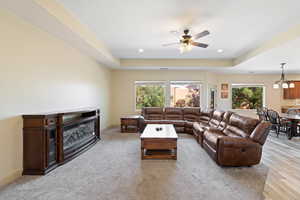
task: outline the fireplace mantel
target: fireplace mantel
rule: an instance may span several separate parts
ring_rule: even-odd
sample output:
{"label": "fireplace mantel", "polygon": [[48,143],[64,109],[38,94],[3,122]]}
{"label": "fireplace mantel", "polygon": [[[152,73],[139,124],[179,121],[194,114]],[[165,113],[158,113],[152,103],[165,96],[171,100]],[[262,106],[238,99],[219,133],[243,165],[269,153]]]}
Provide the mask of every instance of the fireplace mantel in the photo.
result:
{"label": "fireplace mantel", "polygon": [[74,158],[94,145],[100,140],[100,109],[89,108],[87,109],[73,110],[57,112],[52,112],[36,114],[23,115],[23,175],[43,175]]}

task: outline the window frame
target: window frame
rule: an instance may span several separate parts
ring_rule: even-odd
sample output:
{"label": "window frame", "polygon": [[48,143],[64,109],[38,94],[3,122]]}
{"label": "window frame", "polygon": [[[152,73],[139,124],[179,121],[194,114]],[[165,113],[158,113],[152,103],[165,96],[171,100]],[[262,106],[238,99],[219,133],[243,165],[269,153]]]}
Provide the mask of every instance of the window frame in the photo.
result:
{"label": "window frame", "polygon": [[165,99],[164,106],[166,105],[167,97],[167,88],[166,81],[134,81],[134,111],[136,112],[140,112],[141,110],[142,109],[137,109],[136,92],[137,86],[140,85],[163,85],[164,87]]}
{"label": "window frame", "polygon": [[136,112],[140,112],[141,110],[142,109],[137,109],[136,104],[137,104],[136,99],[136,89],[138,85],[154,85],[152,84],[164,85],[165,98],[164,107],[171,107],[171,84],[174,83],[181,83],[186,84],[190,83],[195,84],[199,84],[200,94],[200,99],[199,97],[200,104],[199,104],[201,108],[201,105],[202,101],[204,92],[203,89],[203,82],[201,81],[189,80],[191,81],[181,80],[176,80],[160,81],[156,81],[150,80],[152,81],[135,81],[133,82],[134,86],[133,88],[134,90],[134,111]]}
{"label": "window frame", "polygon": [[168,99],[167,106],[171,107],[171,84],[198,84],[199,86],[200,93],[199,100],[199,106],[201,106],[202,98],[203,93],[202,95],[203,91],[204,92],[202,89],[202,82],[200,81],[190,81],[182,80],[176,81],[172,80],[168,82],[168,90],[169,88],[168,95]]}
{"label": "window frame", "polygon": [[262,103],[262,107],[265,107],[266,105],[266,86],[264,84],[254,83],[234,83],[230,85],[230,102],[231,106],[230,106],[232,110],[241,111],[256,111],[255,107],[254,109],[235,109],[233,108],[233,104],[232,89],[235,88],[252,87],[259,87],[263,88]]}

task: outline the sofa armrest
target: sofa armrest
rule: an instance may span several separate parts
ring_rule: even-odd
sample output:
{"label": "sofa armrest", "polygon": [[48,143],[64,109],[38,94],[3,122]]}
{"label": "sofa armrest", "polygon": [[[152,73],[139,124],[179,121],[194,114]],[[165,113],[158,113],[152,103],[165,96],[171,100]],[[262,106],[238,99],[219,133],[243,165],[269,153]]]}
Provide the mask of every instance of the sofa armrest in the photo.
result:
{"label": "sofa armrest", "polygon": [[141,133],[145,128],[145,120],[144,116],[141,115],[139,118],[139,129]]}
{"label": "sofa armrest", "polygon": [[145,120],[145,119],[143,115],[139,115],[140,120]]}
{"label": "sofa armrest", "polygon": [[248,138],[239,138],[224,136],[225,137],[220,137],[218,140],[217,157],[216,159],[218,164],[224,166],[249,166],[257,164],[260,162],[262,153],[262,147],[259,143],[255,142]]}
{"label": "sofa armrest", "polygon": [[250,136],[251,140],[254,140],[252,141],[257,142],[261,144],[262,145],[264,144],[269,133],[271,125],[271,123],[266,121],[263,121],[259,123],[253,131]]}
{"label": "sofa armrest", "polygon": [[225,136],[218,138],[218,147],[221,148],[252,148],[256,148],[261,145],[247,138],[238,137],[234,137]]}

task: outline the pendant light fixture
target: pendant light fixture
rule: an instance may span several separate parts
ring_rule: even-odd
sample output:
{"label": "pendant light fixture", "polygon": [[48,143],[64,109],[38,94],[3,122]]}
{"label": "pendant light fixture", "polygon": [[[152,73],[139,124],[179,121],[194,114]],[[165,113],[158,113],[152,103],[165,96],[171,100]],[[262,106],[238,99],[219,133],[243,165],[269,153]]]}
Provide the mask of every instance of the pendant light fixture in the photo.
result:
{"label": "pendant light fixture", "polygon": [[280,88],[281,87],[285,89],[288,88],[294,88],[295,86],[296,85],[292,82],[286,80],[285,78],[284,67],[287,64],[285,63],[281,63],[281,67],[282,73],[281,71],[281,76],[280,80],[276,81],[273,85],[273,88],[276,89]]}

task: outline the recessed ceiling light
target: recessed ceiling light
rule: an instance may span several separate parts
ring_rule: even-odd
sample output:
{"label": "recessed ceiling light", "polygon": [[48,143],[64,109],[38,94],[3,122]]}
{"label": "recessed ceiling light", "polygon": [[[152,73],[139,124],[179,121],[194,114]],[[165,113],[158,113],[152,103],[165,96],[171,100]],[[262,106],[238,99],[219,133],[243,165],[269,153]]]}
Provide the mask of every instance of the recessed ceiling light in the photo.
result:
{"label": "recessed ceiling light", "polygon": [[217,52],[219,53],[221,53],[225,50],[221,49],[218,49]]}
{"label": "recessed ceiling light", "polygon": [[144,49],[139,49],[138,51],[139,53],[143,53],[144,51]]}

